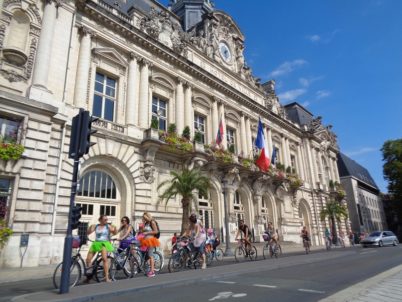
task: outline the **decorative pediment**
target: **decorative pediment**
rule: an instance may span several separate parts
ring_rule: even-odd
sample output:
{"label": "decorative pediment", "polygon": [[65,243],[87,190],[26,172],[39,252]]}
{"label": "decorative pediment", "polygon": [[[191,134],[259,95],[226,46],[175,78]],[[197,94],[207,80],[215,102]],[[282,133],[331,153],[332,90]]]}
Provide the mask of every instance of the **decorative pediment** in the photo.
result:
{"label": "decorative pediment", "polygon": [[127,60],[114,49],[112,48],[95,48],[91,51],[93,51],[93,54],[98,56],[103,57],[114,62],[115,63],[120,65],[124,67],[126,67],[128,64]]}

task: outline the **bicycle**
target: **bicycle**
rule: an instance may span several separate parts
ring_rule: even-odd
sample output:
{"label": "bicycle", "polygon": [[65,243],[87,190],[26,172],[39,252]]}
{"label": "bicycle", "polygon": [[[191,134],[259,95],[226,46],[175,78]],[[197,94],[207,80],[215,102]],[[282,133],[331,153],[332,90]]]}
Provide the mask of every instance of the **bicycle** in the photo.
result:
{"label": "bicycle", "polygon": [[239,245],[236,248],[234,252],[236,262],[240,262],[241,258],[245,257],[244,258],[244,259],[248,258],[252,261],[256,260],[257,258],[257,250],[255,246],[253,245],[250,246],[249,250],[246,249],[245,244],[245,240],[243,239],[239,240],[238,241]]}
{"label": "bicycle", "polygon": [[309,254],[310,250],[310,242],[309,238],[303,238],[303,246],[305,250],[305,253],[308,254]]}
{"label": "bicycle", "polygon": [[[76,286],[79,282],[83,274],[88,277],[88,281],[93,278],[98,282],[104,281],[106,277],[104,273],[103,261],[102,256],[100,252],[96,253],[93,259],[91,266],[87,267],[85,261],[81,255],[81,249],[84,244],[78,243],[77,245],[77,239],[74,239],[73,244],[73,248],[77,249],[77,253],[71,258],[70,275],[70,282],[69,286],[72,287]],[[56,289],[59,289],[61,280],[62,269],[63,261],[57,265],[53,274],[53,284]],[[110,274],[111,263],[113,262],[113,258],[108,255],[109,269],[109,276]],[[90,269],[93,272],[89,273]]]}
{"label": "bicycle", "polygon": [[280,244],[278,243],[267,241],[263,248],[263,259],[269,258],[267,257],[268,253],[271,258],[274,256],[276,257],[274,258],[278,258],[279,255],[282,255],[282,249]]}
{"label": "bicycle", "polygon": [[332,247],[332,237],[325,237],[325,240],[326,250],[330,250]]}
{"label": "bicycle", "polygon": [[207,244],[205,248],[206,259],[207,261],[207,265],[211,265],[214,258],[215,259],[218,261],[222,261],[224,256],[223,250],[219,248],[215,248],[215,250],[211,244]]}
{"label": "bicycle", "polygon": [[202,260],[202,255],[197,251],[192,250],[190,247],[191,240],[186,237],[180,237],[175,244],[172,249],[173,252],[169,260],[168,265],[168,269],[170,273],[176,272],[188,268],[194,267],[196,269],[201,266]]}
{"label": "bicycle", "polygon": [[[133,253],[131,245],[124,248],[116,247],[112,253],[113,259],[110,269],[110,278],[115,281],[117,272],[122,270],[126,278],[131,278],[138,273],[139,269],[139,264],[137,259]],[[113,243],[114,245],[118,239],[113,239]]]}
{"label": "bicycle", "polygon": [[[132,276],[136,275],[138,273],[143,272],[146,276],[149,271],[150,271],[150,267],[148,254],[148,250],[146,251],[141,251],[138,242],[134,241],[131,246],[131,252],[133,256],[133,258],[131,258],[137,260],[135,261],[137,262],[130,266],[133,267],[137,267],[136,273],[133,269],[132,272]],[[154,269],[155,273],[159,272],[163,269],[164,265],[164,258],[162,254],[154,248],[153,254],[154,260]]]}

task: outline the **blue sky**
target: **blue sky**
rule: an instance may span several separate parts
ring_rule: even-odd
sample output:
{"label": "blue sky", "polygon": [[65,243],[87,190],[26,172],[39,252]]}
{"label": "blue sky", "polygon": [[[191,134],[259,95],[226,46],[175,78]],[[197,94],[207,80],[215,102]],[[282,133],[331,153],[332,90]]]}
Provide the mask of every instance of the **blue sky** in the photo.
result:
{"label": "blue sky", "polygon": [[227,12],[233,17],[246,37],[246,60],[253,70],[254,74],[264,81],[273,78],[277,81],[276,90],[283,104],[296,100],[317,116],[323,116],[323,124],[333,124],[333,130],[338,136],[338,141],[341,151],[367,168],[381,190],[385,193],[387,184],[383,177],[381,147],[385,140],[402,138],[402,0],[396,0],[283,0],[279,1],[267,0],[232,1],[224,0],[215,0],[216,8]]}

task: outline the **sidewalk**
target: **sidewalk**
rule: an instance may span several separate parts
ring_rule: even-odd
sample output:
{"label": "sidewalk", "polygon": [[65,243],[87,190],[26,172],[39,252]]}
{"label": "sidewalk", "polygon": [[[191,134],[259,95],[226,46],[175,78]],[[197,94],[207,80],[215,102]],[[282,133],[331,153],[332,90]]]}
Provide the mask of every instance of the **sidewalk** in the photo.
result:
{"label": "sidewalk", "polygon": [[319,301],[321,302],[398,302],[402,301],[402,265],[400,265],[371,278],[338,292],[333,295]]}
{"label": "sidewalk", "polygon": [[[0,274],[0,284],[19,281],[39,279],[52,278],[54,270],[57,264],[53,264],[44,266],[24,268],[9,268],[1,269]],[[283,254],[286,255],[294,253],[303,252],[303,248],[299,245],[288,243],[281,243]],[[257,248],[258,259],[262,259],[262,253],[263,243],[254,243]],[[322,245],[317,247],[312,247],[311,250],[314,251],[319,250],[323,250]],[[169,254],[165,254],[165,267],[167,264],[167,262],[170,256]],[[230,257],[223,258],[227,261],[234,261],[234,256]],[[233,252],[236,245],[232,245]]]}

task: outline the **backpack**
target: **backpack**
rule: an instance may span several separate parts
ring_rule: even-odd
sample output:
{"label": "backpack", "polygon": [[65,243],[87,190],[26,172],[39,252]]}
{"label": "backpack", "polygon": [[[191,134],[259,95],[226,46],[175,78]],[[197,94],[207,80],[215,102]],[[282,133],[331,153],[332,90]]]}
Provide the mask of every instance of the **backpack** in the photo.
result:
{"label": "backpack", "polygon": [[160,238],[160,229],[157,221],[155,220],[153,220],[155,223],[157,227],[158,231],[156,235],[153,236],[158,239]]}

